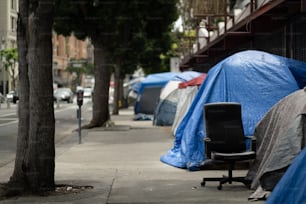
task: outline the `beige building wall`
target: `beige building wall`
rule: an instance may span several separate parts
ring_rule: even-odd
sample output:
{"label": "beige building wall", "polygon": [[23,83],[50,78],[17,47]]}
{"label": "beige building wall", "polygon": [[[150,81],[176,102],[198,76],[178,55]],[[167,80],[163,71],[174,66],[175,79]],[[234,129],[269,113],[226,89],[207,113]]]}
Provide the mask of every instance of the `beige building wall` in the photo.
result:
{"label": "beige building wall", "polygon": [[[0,0],[0,49],[15,48],[17,48],[17,36],[16,38],[17,32],[17,28],[18,6],[18,0]],[[12,78],[11,74],[10,74],[2,68],[2,61],[0,64],[0,92],[7,92],[6,93],[11,90],[12,90]],[[18,66],[19,65],[15,66],[15,77],[17,77],[18,73]],[[3,86],[3,81],[5,81],[6,90],[4,91]],[[1,58],[0,61],[2,60]]]}
{"label": "beige building wall", "polygon": [[84,40],[84,41],[79,40],[73,35],[71,37],[70,36],[68,41],[69,47],[69,51],[68,55],[70,59],[86,59],[87,57],[87,50],[88,40]]}
{"label": "beige building wall", "polygon": [[5,37],[5,42],[6,48],[16,48],[17,46],[16,39],[18,11],[18,0],[1,0],[0,3],[0,34],[1,38]]}
{"label": "beige building wall", "polygon": [[69,64],[70,60],[78,60],[82,59],[87,60],[87,49],[89,41],[87,39],[82,41],[77,39],[74,35],[68,36],[70,37],[65,37],[62,35],[57,35],[54,31],[53,33],[52,41],[53,45],[53,67],[55,83],[56,83],[60,86],[70,86],[73,90],[76,87],[71,87],[72,86],[71,82],[73,81],[76,76],[66,71],[66,69]]}

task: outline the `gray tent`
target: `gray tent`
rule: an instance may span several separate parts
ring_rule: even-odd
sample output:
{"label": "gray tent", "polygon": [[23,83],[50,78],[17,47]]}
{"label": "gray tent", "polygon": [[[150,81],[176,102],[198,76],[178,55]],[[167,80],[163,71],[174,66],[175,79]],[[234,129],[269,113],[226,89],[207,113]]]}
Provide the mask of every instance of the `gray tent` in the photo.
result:
{"label": "gray tent", "polygon": [[254,137],[256,137],[257,153],[257,157],[255,161],[252,165],[247,175],[247,179],[252,180],[251,189],[257,189],[255,193],[249,197],[252,199],[259,199],[263,197],[267,194],[266,191],[272,191],[274,187],[283,175],[287,168],[298,154],[301,152],[306,143],[306,93],[304,89],[295,92],[286,97],[272,107],[258,124],[255,129]]}

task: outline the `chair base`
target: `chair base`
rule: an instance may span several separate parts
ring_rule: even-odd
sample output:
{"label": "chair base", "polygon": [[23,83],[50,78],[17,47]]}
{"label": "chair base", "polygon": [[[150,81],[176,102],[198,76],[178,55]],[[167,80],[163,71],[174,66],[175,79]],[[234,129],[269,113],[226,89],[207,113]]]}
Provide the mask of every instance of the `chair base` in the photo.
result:
{"label": "chair base", "polygon": [[214,178],[203,178],[202,183],[201,181],[201,186],[204,187],[207,181],[219,181],[219,186],[217,187],[219,191],[220,190],[222,189],[222,184],[228,183],[231,184],[233,182],[240,182],[242,183],[249,188],[251,183],[249,180],[245,180],[245,177],[232,177],[224,176],[221,178],[222,177]]}

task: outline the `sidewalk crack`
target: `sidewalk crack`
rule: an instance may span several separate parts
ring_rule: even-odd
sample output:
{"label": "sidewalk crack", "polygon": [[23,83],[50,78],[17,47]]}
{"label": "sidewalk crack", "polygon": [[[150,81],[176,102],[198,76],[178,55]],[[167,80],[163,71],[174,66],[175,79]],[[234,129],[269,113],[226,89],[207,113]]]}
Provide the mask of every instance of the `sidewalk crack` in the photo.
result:
{"label": "sidewalk crack", "polygon": [[114,177],[112,180],[112,183],[111,183],[109,192],[107,196],[106,203],[107,204],[109,204],[109,200],[111,195],[114,184],[117,177],[118,171],[118,169],[116,169]]}

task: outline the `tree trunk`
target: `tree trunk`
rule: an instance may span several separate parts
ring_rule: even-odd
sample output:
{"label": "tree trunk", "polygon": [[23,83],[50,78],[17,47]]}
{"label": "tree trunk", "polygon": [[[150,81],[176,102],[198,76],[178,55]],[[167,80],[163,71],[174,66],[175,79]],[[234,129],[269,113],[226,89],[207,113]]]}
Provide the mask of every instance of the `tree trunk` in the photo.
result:
{"label": "tree trunk", "polygon": [[37,193],[54,190],[55,186],[54,180],[55,154],[54,138],[55,126],[53,96],[52,67],[52,50],[51,35],[53,19],[53,0],[43,0],[37,1],[27,0],[19,1],[20,12],[19,12],[17,40],[18,44],[19,64],[20,97],[18,113],[19,117],[17,147],[15,165],[14,171],[8,184],[9,192],[14,194],[28,191],[33,193]]}
{"label": "tree trunk", "polygon": [[125,108],[129,107],[127,105],[127,101],[125,97],[124,82],[125,77],[123,76],[121,76],[120,79],[119,94],[119,95],[121,102],[121,106],[118,108]]}
{"label": "tree trunk", "polygon": [[114,79],[115,79],[114,94],[114,98],[112,114],[114,115],[118,115],[119,114],[120,94],[120,65],[116,65],[118,66],[115,66]]}
{"label": "tree trunk", "polygon": [[94,68],[95,82],[93,96],[93,113],[91,122],[87,125],[82,128],[90,128],[104,126],[109,119],[110,121],[109,104],[108,102],[109,98],[110,72],[111,65],[108,62],[109,56],[106,49],[103,48],[103,44],[100,36],[99,35],[95,36],[92,36],[92,40],[94,47]]}

